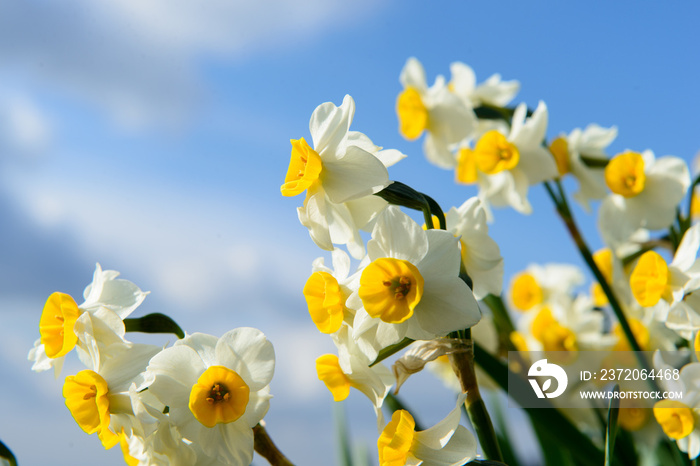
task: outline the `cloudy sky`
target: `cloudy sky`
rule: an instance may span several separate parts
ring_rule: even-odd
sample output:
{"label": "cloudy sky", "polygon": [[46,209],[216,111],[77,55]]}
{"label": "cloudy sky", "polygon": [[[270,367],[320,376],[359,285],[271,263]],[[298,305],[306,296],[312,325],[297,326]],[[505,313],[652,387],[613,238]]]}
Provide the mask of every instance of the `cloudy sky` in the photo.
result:
{"label": "cloudy sky", "polygon": [[[62,382],[45,373],[33,374],[25,356],[38,335],[38,320],[47,295],[60,290],[79,298],[97,262],[152,292],[138,313],[167,312],[187,330],[219,335],[236,326],[254,326],[266,333],[277,349],[278,361],[268,426],[275,440],[297,465],[325,465],[335,461],[331,397],[315,376],[313,361],[331,348],[308,320],[301,290],[318,251],[295,216],[300,201],[279,196],[290,153],[289,140],[308,136],[308,119],[316,106],[329,100],[339,105],[346,93],[354,97],[358,108],[352,128],[365,133],[377,144],[409,154],[389,175],[435,197],[446,209],[475,194],[473,189],[455,185],[452,173],[427,165],[419,143],[408,143],[399,136],[394,108],[399,73],[407,58],[414,56],[424,63],[430,82],[456,60],[472,65],[480,82],[494,73],[522,82],[516,102],[547,102],[550,115],[549,138],[593,122],[620,129],[611,151],[652,149],[658,155],[676,155],[690,161],[699,149],[700,109],[697,5],[570,2],[487,3],[398,0],[273,0],[250,2],[234,0],[67,0],[60,2],[0,2],[0,313],[0,438],[14,450],[21,464],[122,464],[118,451],[104,452],[96,438],[86,436],[71,419],[60,394]],[[530,193],[535,213],[529,217],[498,210],[491,231],[501,247],[508,276],[535,261],[580,263],[540,187]],[[449,411],[453,399],[426,375],[405,388],[405,397],[436,398],[419,413],[426,423],[437,421]],[[354,393],[348,402],[354,437],[374,447],[374,416],[367,401]],[[593,218],[577,210],[593,248],[600,246]],[[168,338],[140,339],[164,345]]]}

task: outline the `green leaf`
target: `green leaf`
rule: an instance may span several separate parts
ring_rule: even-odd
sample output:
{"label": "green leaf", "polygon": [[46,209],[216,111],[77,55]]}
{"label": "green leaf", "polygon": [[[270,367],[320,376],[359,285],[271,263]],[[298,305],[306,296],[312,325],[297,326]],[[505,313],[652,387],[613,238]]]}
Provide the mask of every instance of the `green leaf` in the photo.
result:
{"label": "green leaf", "polygon": [[379,351],[377,358],[368,366],[371,367],[405,348],[415,341],[407,337],[398,343],[389,346]]}
{"label": "green leaf", "polygon": [[154,313],[138,318],[130,318],[124,319],[125,328],[127,332],[158,333],[171,333],[176,335],[181,339],[185,337],[185,334],[175,321],[163,314],[159,313]]}
{"label": "green leaf", "polygon": [[610,161],[607,159],[603,159],[596,157],[586,156],[585,154],[581,154],[580,157],[581,161],[589,168],[605,168]]}
{"label": "green leaf", "polygon": [[334,403],[333,412],[335,421],[338,444],[340,447],[340,462],[341,466],[353,466],[353,463],[350,444],[350,440],[348,432],[343,403]]}
{"label": "green leaf", "polygon": [[618,426],[618,420],[620,403],[620,399],[615,396],[619,391],[619,384],[615,384],[613,391],[614,395],[610,400],[608,411],[605,446],[605,466],[611,466],[614,455],[614,449]]}
{"label": "green leaf", "polygon": [[433,223],[432,216],[434,215],[438,218],[441,229],[446,229],[446,224],[444,214],[442,210],[437,203],[430,197],[398,181],[394,181],[381,191],[375,194],[391,204],[418,210],[423,212],[425,222],[428,229],[433,229]]}
{"label": "green leaf", "polygon": [[8,447],[1,441],[0,442],[0,458],[6,459],[9,462],[10,466],[17,466],[17,461],[14,455]]}

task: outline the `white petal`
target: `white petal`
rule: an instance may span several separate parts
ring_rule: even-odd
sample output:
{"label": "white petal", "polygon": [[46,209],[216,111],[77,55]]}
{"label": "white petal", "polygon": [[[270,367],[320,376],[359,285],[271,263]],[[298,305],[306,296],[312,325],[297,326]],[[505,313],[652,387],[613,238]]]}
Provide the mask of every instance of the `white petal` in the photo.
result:
{"label": "white petal", "polygon": [[465,64],[460,62],[454,62],[450,64],[451,78],[451,83],[456,94],[460,96],[469,97],[472,95],[476,87],[476,77],[472,68]]}
{"label": "white petal", "polygon": [[449,143],[441,139],[429,132],[426,136],[423,143],[423,150],[429,162],[441,168],[448,169],[453,169],[457,164],[455,156],[449,149]]}
{"label": "white petal", "polygon": [[465,101],[461,99],[451,92],[445,87],[437,87],[431,92],[432,104],[429,110],[429,125],[428,129],[430,133],[445,144],[455,144],[466,138],[473,136],[476,128],[477,119],[471,107],[467,105]]}
{"label": "white petal", "polygon": [[324,164],[328,161],[335,160],[339,154],[336,151],[348,133],[355,109],[355,104],[353,99],[348,95],[346,95],[341,106],[337,108],[332,102],[327,102],[320,105],[314,110],[310,120],[309,127],[316,152],[321,156]]}
{"label": "white petal", "polygon": [[675,267],[685,271],[691,268],[696,259],[698,251],[700,247],[700,224],[695,224],[686,231],[670,265],[671,267]]}
{"label": "white petal", "polygon": [[180,345],[165,349],[152,358],[147,368],[149,372],[155,374],[155,380],[148,388],[160,401],[169,406],[188,406],[191,388],[206,369],[206,367],[196,352],[188,346]]}
{"label": "white petal", "polygon": [[540,146],[535,146],[531,148],[521,151],[521,157],[517,166],[527,177],[529,185],[533,185],[538,184],[546,180],[552,179],[558,176],[558,172],[554,158],[548,150]]}
{"label": "white petal", "polygon": [[[200,424],[197,428],[198,438],[198,443],[204,453],[217,459],[225,464],[248,465],[252,463],[254,448],[254,438],[252,429],[241,419],[233,422],[224,424],[218,424],[212,428],[207,428]],[[193,422],[192,426],[193,430],[196,425]]]}
{"label": "white petal", "polygon": [[443,277],[455,277],[459,275],[460,261],[460,253],[457,239],[453,235],[446,231],[433,229],[425,232],[428,242],[429,248],[427,253],[419,263],[415,264],[419,270],[424,279],[439,280]]}
{"label": "white petal", "polygon": [[336,160],[324,164],[321,176],[321,182],[330,200],[335,203],[340,203],[366,196],[378,192],[389,184],[388,173],[383,163],[372,154],[356,146],[350,146],[342,157]]}
{"label": "white petal", "polygon": [[420,466],[460,466],[467,463],[476,457],[477,451],[477,443],[473,434],[460,424],[448,442],[441,450],[433,450],[423,447],[422,443],[417,443],[414,453],[419,459],[423,460]]}
{"label": "white petal", "polygon": [[369,256],[372,260],[382,257],[390,257],[408,261],[415,264],[422,260],[428,250],[428,242],[425,232],[418,224],[405,214],[396,206],[388,206],[377,220],[372,235],[372,239],[367,244]]}
{"label": "white petal", "polygon": [[269,401],[272,397],[269,386],[265,386],[260,390],[255,392],[251,391],[249,401],[244,415],[247,421],[248,426],[252,428],[263,419],[269,409]]}
{"label": "white petal", "polygon": [[333,250],[333,246],[330,235],[328,223],[326,217],[326,205],[324,193],[321,191],[307,197],[305,201],[304,206],[297,209],[299,219],[301,224],[309,229],[309,234],[316,245],[322,249],[330,251]]}
{"label": "white petal", "polygon": [[469,328],[475,325],[481,319],[481,313],[472,292],[466,284],[458,277],[449,280],[445,279],[438,281],[429,281],[428,277],[426,277],[423,296],[415,310],[414,318],[416,318],[423,329],[437,336],[443,336],[452,331]]}
{"label": "white petal", "polygon": [[427,81],[424,69],[421,63],[416,58],[412,57],[407,60],[407,61],[402,70],[399,79],[401,84],[405,87],[411,87],[415,88],[422,93],[426,92],[427,88]]}
{"label": "white petal", "polygon": [[216,336],[200,333],[193,333],[195,334],[188,335],[183,339],[179,339],[174,346],[184,345],[190,347],[197,352],[198,355],[206,367],[218,364],[215,352],[216,345],[219,340]]}
{"label": "white petal", "polygon": [[252,390],[256,391],[269,384],[274,373],[275,361],[274,348],[261,331],[253,328],[238,328],[228,332],[222,336],[216,347],[216,355],[219,363],[236,371],[241,370],[246,372],[240,374]]}
{"label": "white petal", "polygon": [[415,440],[421,443],[422,445],[434,450],[438,450],[444,447],[448,442],[457,429],[461,416],[461,405],[466,398],[466,394],[462,394],[458,397],[456,405],[445,418],[427,430],[416,432]]}

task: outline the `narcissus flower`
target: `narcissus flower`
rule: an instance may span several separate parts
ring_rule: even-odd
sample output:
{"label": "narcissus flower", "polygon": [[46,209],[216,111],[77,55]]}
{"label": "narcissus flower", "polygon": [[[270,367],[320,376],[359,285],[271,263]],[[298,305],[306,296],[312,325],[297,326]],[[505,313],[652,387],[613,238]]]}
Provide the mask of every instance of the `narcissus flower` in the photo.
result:
{"label": "narcissus flower", "polygon": [[117,342],[127,343],[124,339],[125,332],[123,319],[129,316],[143,301],[148,293],[142,291],[134,284],[128,280],[118,279],[119,273],[113,270],[103,270],[97,263],[92,282],[84,290],[84,302],[80,305],[68,294],[57,292],[50,295],[45,304],[39,324],[41,336],[27,358],[35,363],[31,369],[40,372],[54,367],[57,377],[60,372],[64,358],[77,344],[80,349],[82,332],[89,331],[95,336],[98,346],[104,349]]}
{"label": "narcissus flower", "polygon": [[444,419],[434,426],[424,431],[415,431],[415,421],[409,412],[405,410],[398,410],[393,413],[391,421],[384,427],[377,442],[379,461],[379,466],[424,465],[429,466],[456,466],[465,464],[476,457],[476,440],[472,433],[459,424],[461,412],[460,408],[466,395],[459,395],[457,405]]}
{"label": "narcissus flower", "polygon": [[79,372],[75,375],[66,377],[63,390],[66,405],[77,423],[88,434],[97,433],[104,447],[108,450],[119,442],[119,433],[125,427],[130,427],[133,414],[129,390],[132,383],[139,378],[151,358],[161,350],[159,346],[135,344],[129,347],[125,347],[105,360],[101,356],[94,339],[90,338],[92,344],[88,345],[87,369]]}
{"label": "narcissus flower", "polygon": [[358,232],[386,205],[385,201],[372,195],[390,184],[386,168],[405,156],[394,150],[381,151],[380,147],[376,146],[362,133],[348,131],[356,108],[351,96],[346,95],[340,108],[329,102],[320,105],[313,112],[309,126],[313,142],[313,147],[303,138],[291,141],[292,149],[291,160],[280,192],[285,196],[294,196],[306,192],[305,204],[297,210],[302,224],[307,227],[314,242],[323,249],[332,250],[334,244],[347,244],[351,254],[355,257],[361,257],[365,248]]}
{"label": "narcissus flower", "polygon": [[615,246],[628,240],[633,233],[642,227],[651,230],[665,229],[674,221],[677,207],[690,185],[690,175],[687,165],[681,158],[666,156],[656,159],[650,150],[641,153],[629,151],[618,154],[609,162],[605,169],[605,181],[612,193],[602,202],[599,213],[599,227],[607,244]]}
{"label": "narcissus flower", "polygon": [[368,245],[368,257],[364,259],[358,288],[348,299],[347,306],[356,310],[353,326],[353,337],[372,361],[379,350],[406,337],[414,339],[428,340],[443,336],[452,331],[471,327],[479,321],[481,315],[475,299],[469,287],[459,278],[460,256],[457,239],[451,234],[443,230],[424,230],[415,222],[396,207],[390,205],[378,219]]}
{"label": "narcissus flower", "polygon": [[530,118],[526,119],[527,107],[521,103],[514,112],[510,132],[506,134],[497,130],[488,131],[480,137],[471,151],[459,154],[457,170],[464,172],[463,164],[473,164],[472,175],[464,174],[464,183],[475,176],[479,186],[479,197],[486,203],[499,207],[509,205],[519,212],[526,214],[531,213],[532,209],[527,197],[528,187],[556,177],[558,172],[554,159],[547,149],[542,146],[547,126],[548,115],[546,105],[541,101]]}
{"label": "narcissus flower", "polygon": [[169,408],[169,418],[184,438],[199,445],[205,455],[222,462],[245,465],[251,464],[253,454],[253,428],[265,415],[269,407],[269,385],[274,371],[275,357],[272,345],[259,330],[251,328],[239,328],[228,332],[218,339],[213,336],[197,333],[178,341],[152,358],[148,366],[147,375],[152,381],[148,385],[148,391]]}
{"label": "narcissus flower", "polygon": [[617,127],[605,128],[592,124],[583,130],[576,128],[567,135],[563,134],[552,141],[549,148],[556,161],[558,172],[561,177],[570,174],[577,178],[579,185],[579,189],[573,196],[586,210],[590,211],[589,201],[595,199],[603,199],[607,194],[604,173],[604,168],[608,159],[605,150],[617,136]]}
{"label": "narcissus flower", "polygon": [[399,122],[399,130],[403,137],[409,140],[418,139],[423,133],[427,133],[424,141],[423,150],[428,160],[439,167],[450,169],[456,165],[450,146],[473,134],[476,127],[476,118],[471,107],[466,100],[460,98],[449,90],[442,76],[438,77],[434,85],[428,89],[424,68],[416,58],[409,58],[400,74],[400,81],[404,89],[398,96],[396,105]]}

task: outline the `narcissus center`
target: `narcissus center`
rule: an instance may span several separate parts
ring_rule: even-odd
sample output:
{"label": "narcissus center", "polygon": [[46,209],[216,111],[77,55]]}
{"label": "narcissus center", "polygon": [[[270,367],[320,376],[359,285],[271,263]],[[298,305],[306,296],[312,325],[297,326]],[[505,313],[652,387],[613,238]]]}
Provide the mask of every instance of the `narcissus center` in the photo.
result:
{"label": "narcissus center", "polygon": [[518,148],[513,144],[507,140],[503,134],[495,130],[491,130],[484,134],[476,144],[474,151],[474,155],[477,167],[481,171],[490,175],[514,168],[518,165],[520,156]]}
{"label": "narcissus center", "polygon": [[414,309],[419,302],[423,293],[424,279],[416,267],[408,261],[391,258],[379,258],[372,262],[363,270],[360,281],[359,295],[368,314],[374,318],[379,318],[386,323],[400,323],[405,321],[413,315]]}
{"label": "narcissus center", "polygon": [[428,112],[422,101],[419,91],[412,87],[408,87],[398,96],[396,108],[399,121],[399,130],[403,137],[409,140],[416,140],[428,126]]}
{"label": "narcissus center", "polygon": [[200,376],[196,384],[192,387],[189,402],[189,408],[197,420],[207,427],[213,427],[217,424],[233,422],[241,417],[245,412],[249,400],[250,390],[248,386],[236,372],[223,366],[211,366]]}
{"label": "narcissus center", "polygon": [[612,192],[628,198],[633,197],[639,194],[644,190],[646,178],[644,171],[644,161],[640,153],[632,152],[626,152],[617,155],[608,163],[605,169],[605,177],[606,183]]}
{"label": "narcissus center", "polygon": [[76,344],[78,338],[73,329],[76,321],[80,315],[80,311],[77,304],[71,296],[65,293],[55,292],[50,295],[45,304],[40,320],[40,329],[41,341],[45,346],[45,353],[50,358],[56,358],[67,354]]}
{"label": "narcissus center", "polygon": [[668,436],[676,440],[678,440],[686,437],[694,430],[695,420],[692,410],[688,406],[681,402],[674,400],[663,400],[656,403],[653,409],[654,415],[657,421]]}
{"label": "narcissus center", "polygon": [[310,147],[304,138],[297,140],[291,140],[292,147],[291,158],[284,184],[281,187],[281,192],[283,196],[294,196],[301,193],[310,187],[319,179],[322,169],[322,163],[321,158],[317,152]]}

